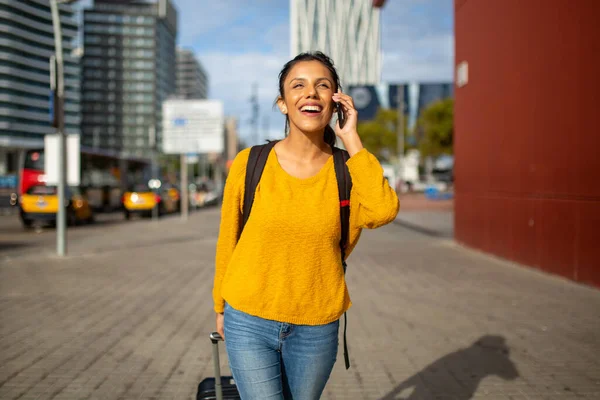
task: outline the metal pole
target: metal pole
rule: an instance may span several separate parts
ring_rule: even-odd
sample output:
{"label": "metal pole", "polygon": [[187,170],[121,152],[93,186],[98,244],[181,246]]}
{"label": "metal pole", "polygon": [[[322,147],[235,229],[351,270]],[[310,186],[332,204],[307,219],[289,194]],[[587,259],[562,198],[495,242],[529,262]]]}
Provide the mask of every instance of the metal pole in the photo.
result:
{"label": "metal pole", "polygon": [[189,204],[188,197],[188,182],[187,159],[186,154],[181,154],[180,158],[181,184],[181,217],[183,221],[187,220],[188,216],[188,208]]}
{"label": "metal pole", "polygon": [[54,32],[55,49],[57,69],[56,67],[57,101],[55,105],[55,109],[59,139],[58,148],[58,172],[59,172],[57,189],[59,203],[56,220],[57,240],[57,256],[65,256],[67,252],[66,223],[66,200],[65,191],[66,171],[65,148],[64,115],[64,84],[63,65],[62,34],[60,17],[57,0],[51,0],[50,2]]}
{"label": "metal pole", "polygon": [[[157,161],[156,138],[156,131],[154,123],[149,126],[149,144],[152,157],[152,171],[151,173],[153,181],[155,179],[160,180]],[[159,217],[159,207],[157,206],[152,209],[152,220],[156,222]],[[155,189],[158,191],[159,189]]]}
{"label": "metal pole", "polygon": [[397,184],[398,192],[402,192],[404,185],[403,165],[404,153],[404,85],[398,85],[397,102],[398,121],[397,132],[397,143],[398,165],[398,172],[400,184],[399,187]]}

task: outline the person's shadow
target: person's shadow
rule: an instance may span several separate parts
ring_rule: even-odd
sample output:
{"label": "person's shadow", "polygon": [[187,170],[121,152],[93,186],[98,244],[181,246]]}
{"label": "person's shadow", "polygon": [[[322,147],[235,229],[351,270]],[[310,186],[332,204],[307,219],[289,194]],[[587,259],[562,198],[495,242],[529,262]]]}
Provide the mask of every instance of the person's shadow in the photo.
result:
{"label": "person's shadow", "polygon": [[520,376],[515,365],[510,359],[510,351],[503,336],[486,335],[480,338],[467,348],[461,349],[444,356],[426,367],[421,371],[405,380],[380,400],[422,400],[433,399],[443,396],[457,400],[468,400],[472,398],[483,378],[494,375],[506,380],[513,380]]}

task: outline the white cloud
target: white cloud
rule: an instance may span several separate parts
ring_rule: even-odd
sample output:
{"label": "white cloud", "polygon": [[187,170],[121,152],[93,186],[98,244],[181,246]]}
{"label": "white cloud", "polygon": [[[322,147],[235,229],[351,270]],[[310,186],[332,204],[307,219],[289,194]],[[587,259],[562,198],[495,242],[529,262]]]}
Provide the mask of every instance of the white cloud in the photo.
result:
{"label": "white cloud", "polygon": [[386,82],[427,81],[453,81],[454,49],[454,36],[450,34],[440,34],[412,40],[408,39],[397,40],[397,44],[392,50],[383,52],[383,66],[382,79]]}

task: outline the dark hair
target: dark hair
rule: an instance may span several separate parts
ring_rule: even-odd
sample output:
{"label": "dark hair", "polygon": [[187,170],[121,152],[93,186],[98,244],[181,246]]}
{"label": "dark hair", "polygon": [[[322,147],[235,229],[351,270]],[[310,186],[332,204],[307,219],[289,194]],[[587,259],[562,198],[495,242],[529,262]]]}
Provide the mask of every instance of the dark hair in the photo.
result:
{"label": "dark hair", "polygon": [[[279,95],[282,99],[284,96],[284,86],[285,80],[293,67],[299,62],[312,61],[317,61],[323,64],[330,72],[334,81],[335,86],[333,92],[337,92],[338,88],[341,88],[340,80],[333,62],[330,57],[319,51],[307,52],[299,54],[293,59],[287,62],[279,74]],[[324,136],[324,140],[329,146],[334,146],[336,141],[336,136],[332,127],[328,124],[325,128]],[[286,121],[285,128],[286,136],[289,126],[289,118],[286,114]]]}

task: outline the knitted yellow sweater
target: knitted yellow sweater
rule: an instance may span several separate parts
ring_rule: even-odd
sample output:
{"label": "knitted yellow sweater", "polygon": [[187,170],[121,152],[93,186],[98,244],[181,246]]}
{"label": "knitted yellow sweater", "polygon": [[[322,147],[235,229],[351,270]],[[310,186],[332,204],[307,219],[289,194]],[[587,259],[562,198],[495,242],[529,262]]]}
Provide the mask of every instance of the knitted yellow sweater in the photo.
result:
{"label": "knitted yellow sweater", "polygon": [[[225,301],[236,309],[261,318],[294,324],[313,325],[327,324],[338,319],[351,305],[343,271],[339,243],[341,235],[338,190],[332,155],[316,176],[305,179],[299,179],[288,174],[280,165],[273,149],[270,154],[256,192],[250,216],[238,242],[239,224],[242,216],[246,166],[249,155],[249,148],[238,154],[231,167],[225,186],[219,235],[216,252],[216,267],[213,290],[214,310],[219,313],[223,312]],[[399,199],[383,175],[383,171],[377,159],[364,148],[347,161],[353,185],[350,200],[350,223],[348,256],[358,241],[362,228],[375,228],[393,221],[399,209]]]}

